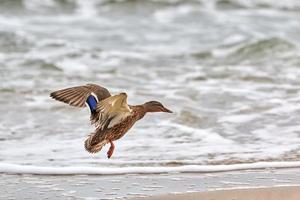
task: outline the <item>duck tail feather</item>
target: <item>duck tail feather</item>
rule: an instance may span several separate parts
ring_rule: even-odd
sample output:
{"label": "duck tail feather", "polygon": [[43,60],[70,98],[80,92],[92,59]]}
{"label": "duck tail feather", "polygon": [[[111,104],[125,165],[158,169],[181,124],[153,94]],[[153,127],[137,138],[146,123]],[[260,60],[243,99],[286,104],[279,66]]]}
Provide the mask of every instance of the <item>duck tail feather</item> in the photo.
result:
{"label": "duck tail feather", "polygon": [[90,153],[95,153],[99,152],[102,148],[107,142],[106,141],[102,141],[98,142],[97,139],[97,133],[91,133],[85,141],[84,144],[86,151],[88,151]]}

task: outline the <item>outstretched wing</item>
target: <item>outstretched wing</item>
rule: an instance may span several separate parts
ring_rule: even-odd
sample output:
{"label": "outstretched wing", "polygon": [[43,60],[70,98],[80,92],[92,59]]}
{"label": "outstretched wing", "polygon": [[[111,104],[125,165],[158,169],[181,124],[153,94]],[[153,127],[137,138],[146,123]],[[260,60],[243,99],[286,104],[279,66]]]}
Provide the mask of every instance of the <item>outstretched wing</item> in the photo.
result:
{"label": "outstretched wing", "polygon": [[131,110],[128,105],[127,102],[127,96],[125,93],[121,93],[121,94],[113,96],[110,97],[101,101],[97,104],[96,113],[91,115],[91,123],[95,125],[97,129],[101,129],[102,130],[113,127],[115,125],[122,122],[123,120],[131,114]]}
{"label": "outstretched wing", "polygon": [[111,95],[107,89],[98,85],[94,84],[89,84],[82,86],[78,86],[64,89],[53,92],[49,95],[53,98],[57,100],[68,104],[72,106],[80,107],[84,107],[86,106],[86,102],[89,96],[92,95],[96,97],[97,98],[97,102],[101,101],[111,96]]}

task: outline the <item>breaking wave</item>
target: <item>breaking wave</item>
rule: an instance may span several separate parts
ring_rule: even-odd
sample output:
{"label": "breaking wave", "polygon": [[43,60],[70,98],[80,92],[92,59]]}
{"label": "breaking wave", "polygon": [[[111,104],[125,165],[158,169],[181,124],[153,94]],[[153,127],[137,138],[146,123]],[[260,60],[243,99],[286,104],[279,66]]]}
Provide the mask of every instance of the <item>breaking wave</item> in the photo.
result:
{"label": "breaking wave", "polygon": [[133,174],[149,174],[172,173],[203,173],[224,172],[228,171],[249,170],[253,170],[271,168],[291,168],[300,167],[300,161],[296,162],[260,162],[248,164],[219,165],[191,165],[175,167],[133,167],[111,168],[105,168],[80,166],[72,167],[52,167],[40,166],[22,165],[3,163],[0,164],[0,173],[23,174],[53,175],[83,175],[81,174],[90,175],[110,175]]}

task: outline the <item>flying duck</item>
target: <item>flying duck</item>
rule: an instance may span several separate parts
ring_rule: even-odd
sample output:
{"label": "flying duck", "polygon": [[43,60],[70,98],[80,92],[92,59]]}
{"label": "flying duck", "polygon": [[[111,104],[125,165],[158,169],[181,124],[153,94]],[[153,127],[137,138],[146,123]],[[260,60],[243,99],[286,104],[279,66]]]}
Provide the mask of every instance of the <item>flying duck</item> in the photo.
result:
{"label": "flying duck", "polygon": [[95,153],[100,151],[106,144],[110,143],[110,147],[107,153],[107,157],[110,158],[114,152],[115,146],[113,141],[117,140],[124,136],[127,131],[135,124],[135,122],[143,118],[147,112],[162,112],[173,113],[157,101],[150,101],[140,105],[131,106],[127,104],[127,93],[122,93],[111,96],[110,92],[104,87],[94,84],[88,84],[86,85],[73,87],[59,90],[51,93],[50,96],[54,99],[76,107],[83,107],[88,106],[90,110],[90,123],[96,127],[95,131],[89,135],[84,144],[86,150],[90,153]]}

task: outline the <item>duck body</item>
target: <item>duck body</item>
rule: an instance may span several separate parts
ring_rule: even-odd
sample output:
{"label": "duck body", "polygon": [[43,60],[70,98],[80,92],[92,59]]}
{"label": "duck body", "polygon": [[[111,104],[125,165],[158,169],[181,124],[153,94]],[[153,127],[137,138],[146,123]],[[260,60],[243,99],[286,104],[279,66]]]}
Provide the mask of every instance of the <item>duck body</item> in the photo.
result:
{"label": "duck body", "polygon": [[85,143],[85,148],[88,152],[93,153],[100,151],[105,144],[110,143],[110,141],[114,141],[119,139],[123,137],[135,123],[139,120],[143,118],[146,113],[146,112],[143,106],[130,106],[131,110],[131,114],[126,117],[122,122],[116,124],[109,128],[105,129],[96,128],[95,132],[91,134],[90,135],[86,140]]}
{"label": "duck body", "polygon": [[89,84],[84,86],[80,86],[59,90],[51,93],[50,96],[55,99],[69,104],[70,106],[83,107],[88,106],[91,113],[90,118],[91,124],[96,126],[95,131],[89,135],[85,142],[85,148],[88,152],[93,153],[99,152],[106,144],[110,143],[111,145],[107,154],[109,159],[112,155],[115,147],[113,141],[117,140],[123,137],[137,121],[141,119],[149,112],[172,112],[156,101],[151,101],[140,105],[132,106],[127,104],[127,93],[122,93],[112,96],[110,95],[109,91],[105,88],[95,84]]}

